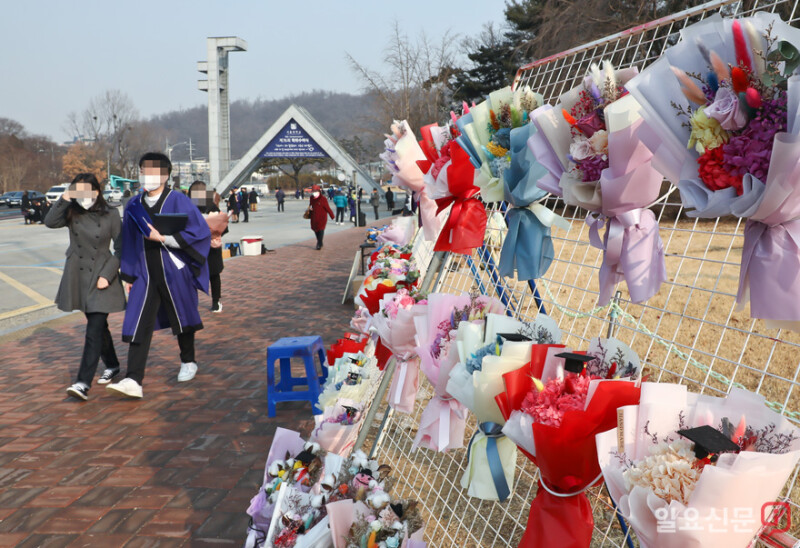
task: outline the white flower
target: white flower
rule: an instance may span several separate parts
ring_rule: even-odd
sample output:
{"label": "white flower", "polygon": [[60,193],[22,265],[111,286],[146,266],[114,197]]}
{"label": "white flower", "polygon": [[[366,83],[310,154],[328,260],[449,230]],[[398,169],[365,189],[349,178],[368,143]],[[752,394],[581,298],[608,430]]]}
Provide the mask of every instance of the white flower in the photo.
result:
{"label": "white flower", "polygon": [[570,155],[572,156],[573,160],[577,162],[588,158],[595,155],[594,150],[590,141],[584,137],[580,136],[573,140],[573,141],[570,145]]}

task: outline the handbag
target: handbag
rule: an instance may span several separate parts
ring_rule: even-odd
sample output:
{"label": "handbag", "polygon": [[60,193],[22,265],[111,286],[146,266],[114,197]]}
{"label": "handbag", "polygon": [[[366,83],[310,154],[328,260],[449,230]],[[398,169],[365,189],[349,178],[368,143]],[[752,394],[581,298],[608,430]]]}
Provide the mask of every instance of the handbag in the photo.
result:
{"label": "handbag", "polygon": [[306,209],[303,215],[303,218],[306,219],[310,219],[311,215],[311,207],[310,207]]}

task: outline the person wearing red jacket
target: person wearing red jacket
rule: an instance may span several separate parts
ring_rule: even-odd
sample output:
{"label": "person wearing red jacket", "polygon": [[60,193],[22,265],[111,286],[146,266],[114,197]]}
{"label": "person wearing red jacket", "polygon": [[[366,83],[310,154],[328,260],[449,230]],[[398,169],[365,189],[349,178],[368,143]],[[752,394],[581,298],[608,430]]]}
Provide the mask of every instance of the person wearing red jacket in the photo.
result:
{"label": "person wearing red jacket", "polygon": [[311,229],[315,233],[317,240],[316,250],[320,250],[323,245],[324,230],[325,230],[329,216],[333,220],[334,215],[326,197],[321,192],[319,185],[313,185],[312,190],[309,207]]}

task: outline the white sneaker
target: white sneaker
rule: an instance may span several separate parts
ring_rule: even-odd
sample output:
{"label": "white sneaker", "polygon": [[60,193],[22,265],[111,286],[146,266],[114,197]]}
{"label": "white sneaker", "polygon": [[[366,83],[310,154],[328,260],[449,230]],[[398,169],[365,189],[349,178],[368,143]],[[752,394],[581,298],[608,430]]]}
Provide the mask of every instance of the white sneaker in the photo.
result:
{"label": "white sneaker", "polygon": [[188,363],[182,363],[180,369],[179,373],[177,378],[178,382],[186,382],[191,380],[195,377],[198,367],[195,362],[190,362]]}
{"label": "white sneaker", "polygon": [[134,380],[130,378],[125,378],[120,381],[121,382],[109,384],[106,387],[107,390],[121,394],[131,398],[143,398],[143,393],[142,386],[140,385]]}

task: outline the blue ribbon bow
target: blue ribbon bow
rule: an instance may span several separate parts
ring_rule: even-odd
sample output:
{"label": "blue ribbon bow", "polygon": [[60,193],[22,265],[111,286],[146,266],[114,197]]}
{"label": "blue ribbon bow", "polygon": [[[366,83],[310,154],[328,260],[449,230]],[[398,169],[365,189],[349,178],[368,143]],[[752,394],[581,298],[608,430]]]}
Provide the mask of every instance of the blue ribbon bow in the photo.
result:
{"label": "blue ribbon bow", "polygon": [[510,495],[510,491],[502,465],[497,444],[497,439],[505,436],[502,432],[502,425],[492,422],[484,422],[478,424],[478,429],[473,435],[468,445],[467,454],[469,456],[472,449],[472,444],[478,434],[481,433],[487,438],[486,453],[490,470],[499,501],[503,503]]}

